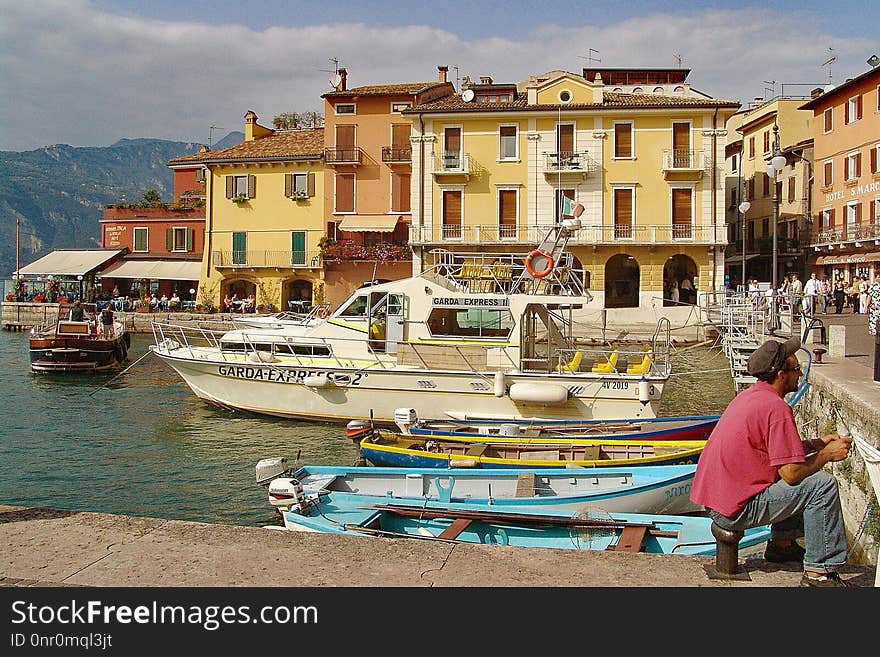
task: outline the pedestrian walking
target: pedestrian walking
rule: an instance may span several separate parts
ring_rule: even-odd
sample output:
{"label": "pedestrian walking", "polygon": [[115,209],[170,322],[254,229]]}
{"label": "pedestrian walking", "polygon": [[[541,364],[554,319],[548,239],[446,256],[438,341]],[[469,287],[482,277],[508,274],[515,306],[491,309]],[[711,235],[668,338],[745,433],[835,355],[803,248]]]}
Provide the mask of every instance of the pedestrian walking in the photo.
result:
{"label": "pedestrian walking", "polygon": [[867,288],[866,295],[868,299],[868,327],[870,336],[876,336],[877,332],[878,323],[880,323],[880,267],[874,270],[874,281]]}

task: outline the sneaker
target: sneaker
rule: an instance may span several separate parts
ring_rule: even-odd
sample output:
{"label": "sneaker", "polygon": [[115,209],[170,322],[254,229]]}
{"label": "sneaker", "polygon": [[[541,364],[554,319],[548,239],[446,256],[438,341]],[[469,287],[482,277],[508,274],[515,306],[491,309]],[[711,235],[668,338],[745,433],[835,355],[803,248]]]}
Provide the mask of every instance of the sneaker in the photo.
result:
{"label": "sneaker", "polygon": [[841,579],[838,573],[834,572],[830,572],[818,577],[811,577],[804,573],[801,578],[800,585],[802,587],[852,587],[845,580]]}
{"label": "sneaker", "polygon": [[779,563],[788,562],[802,562],[805,554],[805,549],[798,544],[794,542],[789,546],[784,548],[780,548],[771,540],[767,545],[764,555],[764,559],[769,562]]}

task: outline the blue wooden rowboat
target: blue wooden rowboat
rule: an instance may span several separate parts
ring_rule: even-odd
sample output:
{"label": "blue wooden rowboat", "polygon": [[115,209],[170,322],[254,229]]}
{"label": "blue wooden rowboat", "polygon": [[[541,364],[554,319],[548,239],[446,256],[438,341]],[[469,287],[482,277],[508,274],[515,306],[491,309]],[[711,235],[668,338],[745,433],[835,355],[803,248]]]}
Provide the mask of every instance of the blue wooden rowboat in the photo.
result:
{"label": "blue wooden rowboat", "polygon": [[270,504],[283,511],[297,502],[298,496],[333,493],[338,500],[344,496],[360,506],[404,500],[416,504],[421,502],[486,504],[500,510],[512,505],[524,508],[581,511],[589,505],[608,511],[675,514],[702,512],[702,508],[690,502],[689,495],[696,467],[692,465],[587,468],[567,470],[559,468],[526,470],[449,468],[425,469],[360,466],[327,466],[307,465],[292,469],[286,468],[286,459],[262,459],[256,466],[258,482],[267,486]]}
{"label": "blue wooden rowboat", "polygon": [[559,440],[534,438],[524,442],[514,438],[490,441],[477,436],[469,440],[462,438],[409,436],[388,431],[373,429],[359,441],[360,456],[376,466],[425,468],[450,467],[502,468],[564,468],[617,466],[621,467],[695,464],[707,441],[671,441],[563,439]]}
{"label": "blue wooden rowboat", "polygon": [[[689,555],[714,555],[716,543],[711,531],[711,519],[703,516],[644,514],[597,511],[536,510],[532,508],[512,505],[500,509],[494,505],[467,503],[458,504],[421,501],[414,503],[401,500],[365,505],[352,500],[351,496],[331,492],[310,496],[282,513],[285,529],[295,531],[452,541],[522,547],[535,547],[582,550],[604,550]],[[741,550],[765,543],[770,535],[769,525],[747,530],[739,544]]]}

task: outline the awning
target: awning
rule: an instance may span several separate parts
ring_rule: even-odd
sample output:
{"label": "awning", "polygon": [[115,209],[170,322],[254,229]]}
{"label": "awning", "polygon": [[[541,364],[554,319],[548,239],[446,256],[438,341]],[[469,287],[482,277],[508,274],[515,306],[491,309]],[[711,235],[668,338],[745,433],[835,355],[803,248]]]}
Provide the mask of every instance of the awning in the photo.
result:
{"label": "awning", "polygon": [[54,251],[19,269],[19,275],[40,276],[54,275],[63,276],[71,276],[86,275],[96,271],[107,262],[123,253],[124,249],[116,249],[112,250],[60,250]]}
{"label": "awning", "polygon": [[880,252],[870,252],[872,253],[854,254],[835,256],[822,256],[818,257],[815,264],[820,265],[849,264],[855,264],[859,263],[880,261]]}
{"label": "awning", "polygon": [[401,217],[397,216],[377,215],[352,215],[344,218],[338,225],[338,229],[342,231],[353,232],[393,232]]}
{"label": "awning", "polygon": [[123,259],[111,265],[105,270],[100,273],[102,277],[133,279],[198,281],[200,277],[201,261],[181,261],[136,259]]}
{"label": "awning", "polygon": [[[741,263],[743,259],[741,255],[732,255],[734,256],[729,256],[725,258],[725,263],[730,264],[734,264],[738,262]],[[747,254],[745,259],[748,261],[754,258],[759,257],[760,254]]]}

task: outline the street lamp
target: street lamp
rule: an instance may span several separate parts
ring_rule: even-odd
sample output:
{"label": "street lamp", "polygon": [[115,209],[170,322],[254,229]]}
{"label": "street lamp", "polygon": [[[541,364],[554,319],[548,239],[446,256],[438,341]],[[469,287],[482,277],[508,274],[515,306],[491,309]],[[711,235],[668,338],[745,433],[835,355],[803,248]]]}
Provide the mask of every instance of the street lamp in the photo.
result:
{"label": "street lamp", "polygon": [[779,132],[778,125],[774,121],[773,132],[773,154],[769,160],[767,167],[767,175],[773,179],[773,225],[772,258],[771,325],[776,328],[778,319],[777,295],[778,281],[777,267],[778,253],[778,242],[777,238],[780,201],[776,181],[776,177],[786,165],[787,161],[779,146]]}
{"label": "street lamp", "polygon": [[744,200],[739,204],[738,208],[742,216],[741,221],[742,229],[742,279],[743,289],[748,291],[748,286],[746,282],[746,223],[745,216],[751,206],[750,202],[748,200]]}

